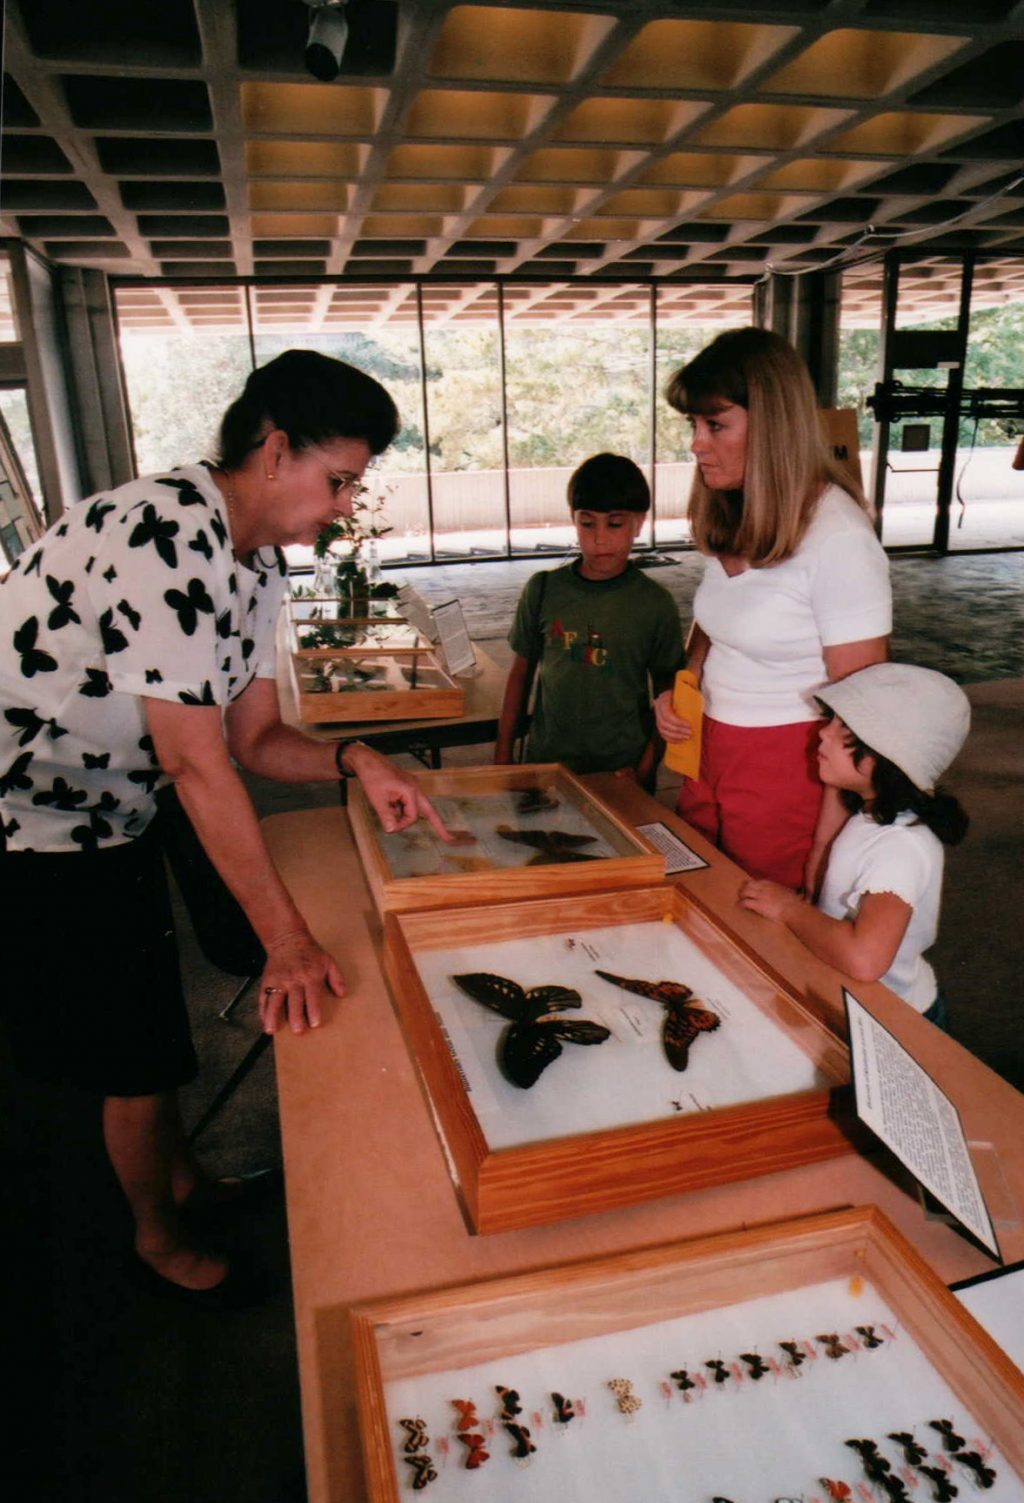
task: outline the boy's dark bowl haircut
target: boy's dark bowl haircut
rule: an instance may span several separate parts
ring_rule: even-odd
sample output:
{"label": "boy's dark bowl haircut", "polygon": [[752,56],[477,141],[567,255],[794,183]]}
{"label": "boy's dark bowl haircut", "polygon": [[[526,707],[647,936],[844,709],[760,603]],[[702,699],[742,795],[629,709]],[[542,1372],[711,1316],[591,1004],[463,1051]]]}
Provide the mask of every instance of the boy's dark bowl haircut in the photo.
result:
{"label": "boy's dark bowl haircut", "polygon": [[649,511],[651,502],[649,484],[641,469],[627,457],[605,452],[590,457],[579,465],[568,481],[567,496],[570,512],[581,510],[603,513],[618,511],[645,513]]}

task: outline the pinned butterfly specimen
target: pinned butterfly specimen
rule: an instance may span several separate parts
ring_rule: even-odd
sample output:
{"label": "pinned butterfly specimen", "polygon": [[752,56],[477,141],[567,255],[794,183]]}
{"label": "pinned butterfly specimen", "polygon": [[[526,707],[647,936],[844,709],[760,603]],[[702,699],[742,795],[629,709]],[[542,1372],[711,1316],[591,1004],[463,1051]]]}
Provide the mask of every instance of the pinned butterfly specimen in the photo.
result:
{"label": "pinned butterfly specimen", "polygon": [[662,1043],[666,1057],[672,1068],[681,1072],[687,1068],[690,1046],[700,1033],[716,1031],[722,1021],[717,1014],[690,1001],[693,996],[692,990],[681,983],[665,980],[654,983],[639,979],[624,978],[598,969],[597,974],[610,983],[623,989],[659,1002],[665,1010],[662,1032]]}
{"label": "pinned butterfly specimen", "polygon": [[573,1403],[558,1392],[552,1392],[551,1397],[555,1412],[555,1422],[563,1425],[567,1424],[575,1417],[576,1413]]}
{"label": "pinned butterfly specimen", "polygon": [[536,1451],[537,1447],[530,1438],[530,1430],[524,1426],[510,1420],[503,1423],[504,1428],[514,1442],[513,1448],[510,1454],[517,1459],[524,1459]]}
{"label": "pinned butterfly specimen", "polygon": [[923,1475],[929,1479],[933,1486],[932,1497],[935,1503],[948,1503],[957,1496],[959,1490],[945,1471],[941,1468],[920,1464],[917,1469]]}
{"label": "pinned butterfly specimen", "polygon": [[431,1457],[424,1453],[403,1456],[404,1461],[412,1467],[415,1474],[412,1480],[412,1489],[418,1491],[423,1489],[430,1483],[437,1480],[437,1473],[433,1465]]}
{"label": "pinned butterfly specimen", "polygon": [[965,1443],[964,1438],[955,1432],[952,1422],[948,1420],[937,1420],[929,1422],[930,1427],[938,1432],[942,1439],[944,1449],[951,1452],[956,1452],[962,1449]]}
{"label": "pinned butterfly specimen", "polygon": [[888,1438],[894,1440],[902,1449],[905,1461],[912,1466],[916,1466],[927,1456],[927,1450],[918,1444],[910,1432],[888,1432]]}
{"label": "pinned butterfly specimen", "polygon": [[516,802],[516,813],[523,815],[528,815],[559,807],[560,800],[552,791],[537,787],[524,790],[519,796]]}
{"label": "pinned butterfly specimen", "polygon": [[502,1417],[512,1418],[522,1412],[522,1407],[519,1401],[519,1393],[515,1390],[506,1387],[502,1385],[496,1385],[496,1390],[502,1403]]}
{"label": "pinned butterfly specimen", "polygon": [[856,1333],[861,1337],[866,1347],[870,1350],[876,1349],[883,1344],[882,1339],[875,1334],[875,1327],[871,1325],[859,1325],[855,1327]]}
{"label": "pinned butterfly specimen", "polygon": [[904,1484],[896,1475],[880,1475],[872,1479],[883,1488],[891,1503],[907,1503],[908,1495]]}
{"label": "pinned butterfly specimen", "polygon": [[798,1342],[794,1341],[782,1341],[778,1343],[781,1349],[785,1351],[789,1359],[789,1366],[794,1369],[798,1368],[805,1362],[806,1358],[805,1353],[801,1351]]}
{"label": "pinned butterfly specimen", "polygon": [[821,1477],[819,1481],[833,1503],[847,1503],[852,1495],[851,1487],[844,1481]]}
{"label": "pinned butterfly specimen", "polygon": [[987,1466],[979,1453],[974,1451],[959,1451],[954,1459],[972,1471],[979,1486],[984,1489],[991,1488],[997,1475],[994,1469]]}
{"label": "pinned butterfly specimen", "polygon": [[769,1370],[767,1365],[758,1353],[740,1353],[740,1359],[747,1364],[750,1370],[749,1375],[752,1380],[757,1381]]}
{"label": "pinned butterfly specimen", "polygon": [[422,1418],[400,1418],[399,1423],[407,1432],[407,1437],[403,1445],[403,1450],[407,1453],[412,1453],[426,1448],[429,1442],[426,1423]]}
{"label": "pinned butterfly specimen", "polygon": [[475,1403],[471,1400],[452,1399],[451,1402],[458,1414],[456,1425],[457,1430],[471,1430],[479,1424]]}
{"label": "pinned butterfly specimen", "polygon": [[637,1412],[642,1405],[642,1399],[633,1393],[631,1380],[620,1378],[608,1380],[608,1387],[615,1394],[618,1409],[622,1414],[629,1415]]}
{"label": "pinned butterfly specimen", "polygon": [[877,1444],[869,1439],[849,1439],[844,1443],[849,1447],[857,1451],[861,1458],[865,1472],[872,1481],[879,1482],[887,1474],[891,1472],[891,1466],[888,1460],[878,1452]]}
{"label": "pinned butterfly specimen", "polygon": [[705,1362],[705,1366],[712,1371],[716,1385],[724,1384],[729,1378],[730,1374],[725,1362],[720,1359],[712,1359]]}
{"label": "pinned butterfly specimen", "polygon": [[675,1382],[680,1392],[685,1392],[696,1387],[696,1383],[689,1376],[688,1370],[684,1369],[672,1371],[670,1375]]}
{"label": "pinned butterfly specimen", "polygon": [[459,1431],[459,1440],[468,1447],[468,1451],[465,1462],[466,1469],[477,1469],[490,1459],[490,1454],[486,1449],[485,1437],[479,1433]]}
{"label": "pinned butterfly specimen", "polygon": [[578,991],[555,984],[524,989],[516,982],[491,973],[465,973],[451,978],[458,987],[474,1000],[513,1022],[499,1041],[497,1055],[501,1071],[511,1083],[522,1088],[531,1088],[546,1068],[561,1055],[563,1041],[586,1046],[601,1044],[610,1037],[610,1029],[588,1020],[564,1020],[556,1014],[582,1005]]}
{"label": "pinned butterfly specimen", "polygon": [[575,834],[557,830],[518,830],[506,824],[496,826],[496,833],[505,840],[534,848],[535,854],[524,864],[531,866],[579,862],[599,859],[596,855],[583,852],[578,848],[596,842],[597,836]]}
{"label": "pinned butterfly specimen", "polygon": [[825,1346],[825,1355],[832,1360],[839,1360],[843,1355],[848,1353],[850,1348],[842,1344],[840,1337],[837,1333],[818,1334],[816,1339]]}

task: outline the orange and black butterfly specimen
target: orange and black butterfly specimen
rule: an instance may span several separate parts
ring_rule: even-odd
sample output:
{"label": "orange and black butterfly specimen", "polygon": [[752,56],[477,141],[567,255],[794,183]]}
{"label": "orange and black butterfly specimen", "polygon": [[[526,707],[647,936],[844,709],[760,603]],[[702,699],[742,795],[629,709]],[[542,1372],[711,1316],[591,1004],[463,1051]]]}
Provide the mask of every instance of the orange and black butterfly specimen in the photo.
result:
{"label": "orange and black butterfly specimen", "polygon": [[534,848],[535,854],[524,864],[531,866],[589,861],[599,859],[595,854],[582,852],[579,847],[594,843],[598,837],[555,830],[518,830],[506,824],[496,826],[496,832],[502,839]]}
{"label": "orange and black butterfly specimen", "polygon": [[782,1341],[778,1343],[781,1349],[785,1351],[789,1358],[789,1366],[795,1369],[802,1365],[806,1359],[804,1352],[800,1350],[799,1344],[795,1341]]}
{"label": "orange and black butterfly specimen", "polygon": [[905,1461],[912,1466],[916,1466],[927,1456],[927,1450],[918,1443],[910,1432],[889,1432],[887,1438],[894,1440],[902,1448]]}
{"label": "orange and black butterfly specimen", "polygon": [[566,1010],[581,1007],[580,993],[559,985],[538,986],[525,990],[516,982],[491,973],[467,973],[451,977],[458,987],[474,1000],[513,1022],[499,1041],[497,1055],[500,1068],[510,1083],[523,1088],[532,1087],[548,1065],[561,1055],[563,1041],[583,1045],[600,1045],[610,1037],[610,1029],[588,1020],[565,1020],[555,1015]]}
{"label": "orange and black butterfly specimen", "polygon": [[503,1421],[504,1428],[514,1442],[513,1448],[510,1454],[517,1459],[524,1459],[537,1450],[536,1445],[531,1441],[529,1429],[513,1421]]}
{"label": "orange and black butterfly specimen", "polygon": [[466,1469],[477,1469],[489,1459],[489,1453],[486,1449],[485,1437],[479,1433],[459,1431],[458,1439],[469,1448],[465,1463]]}
{"label": "orange and black butterfly specimen", "polygon": [[731,1375],[725,1363],[720,1359],[712,1359],[705,1362],[705,1366],[712,1371],[714,1378],[714,1382],[719,1385],[727,1381]]}
{"label": "orange and black butterfly specimen", "polygon": [[502,1403],[502,1418],[513,1418],[522,1412],[522,1407],[519,1401],[519,1392],[502,1385],[496,1385],[496,1391]]}
{"label": "orange and black butterfly specimen", "polygon": [[414,1470],[415,1474],[412,1480],[412,1490],[421,1490],[437,1479],[437,1473],[434,1467],[430,1456],[421,1452],[417,1454],[407,1455],[403,1458]]}
{"label": "orange and black butterfly specimen", "polygon": [[974,1473],[978,1485],[984,1489],[991,1488],[997,1475],[995,1470],[986,1466],[982,1457],[977,1451],[959,1451],[955,1457],[956,1461],[962,1464]]}
{"label": "orange and black butterfly specimen", "polygon": [[407,1432],[407,1437],[403,1445],[404,1452],[411,1453],[425,1449],[429,1442],[426,1423],[422,1418],[418,1417],[414,1419],[406,1418],[399,1419],[399,1423]]}
{"label": "orange and black butterfly specimen", "polygon": [[850,1351],[849,1347],[843,1345],[837,1333],[818,1334],[816,1339],[825,1346],[825,1354],[829,1359],[838,1360]]}
{"label": "orange and black butterfly specimen", "polygon": [[957,1496],[959,1490],[945,1471],[941,1468],[920,1464],[917,1470],[931,1481],[933,1485],[932,1497],[935,1503],[948,1503]]}
{"label": "orange and black butterfly specimen", "polygon": [[659,1002],[666,1011],[662,1031],[662,1043],[667,1060],[674,1069],[681,1072],[686,1069],[691,1045],[699,1033],[715,1031],[721,1024],[717,1014],[690,1001],[693,996],[692,990],[681,983],[665,980],[655,983],[639,979],[624,978],[598,969],[597,974],[610,983],[623,989]]}
{"label": "orange and black butterfly specimen", "polygon": [[455,1424],[458,1431],[474,1429],[479,1423],[474,1401],[470,1400],[452,1399],[451,1403],[456,1409],[459,1417]]}
{"label": "orange and black butterfly specimen", "polygon": [[679,1391],[685,1392],[696,1387],[696,1383],[689,1376],[688,1370],[684,1369],[672,1371],[670,1375],[675,1382]]}
{"label": "orange and black butterfly specimen", "polygon": [[852,1495],[852,1491],[849,1485],[844,1481],[823,1477],[818,1480],[834,1503],[848,1503]]}
{"label": "orange and black butterfly specimen", "polygon": [[938,1432],[942,1438],[943,1447],[948,1451],[955,1452],[961,1450],[965,1443],[964,1438],[955,1432],[952,1422],[948,1420],[937,1420],[928,1422],[930,1427]]}
{"label": "orange and black butterfly specimen", "polygon": [[559,1393],[553,1392],[551,1396],[555,1411],[555,1422],[559,1424],[568,1424],[575,1416],[575,1409],[572,1402]]}
{"label": "orange and black butterfly specimen", "polygon": [[870,1350],[876,1349],[883,1344],[882,1339],[876,1336],[874,1326],[868,1325],[859,1325],[854,1328],[859,1336],[860,1335],[866,1347]]}

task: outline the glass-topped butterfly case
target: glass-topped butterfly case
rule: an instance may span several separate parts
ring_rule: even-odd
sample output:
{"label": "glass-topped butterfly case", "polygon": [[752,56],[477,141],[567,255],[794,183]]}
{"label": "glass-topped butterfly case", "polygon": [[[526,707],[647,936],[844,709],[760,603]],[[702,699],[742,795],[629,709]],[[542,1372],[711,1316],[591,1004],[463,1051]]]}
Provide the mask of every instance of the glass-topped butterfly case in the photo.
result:
{"label": "glass-topped butterfly case", "polygon": [[801,1503],[963,1503],[983,1495],[991,1503],[1024,1503],[1024,1377],[890,1223],[875,1208],[853,1208],[771,1226],[355,1307],[352,1312],[361,1434],[370,1503],[393,1503],[423,1490],[438,1503],[484,1498],[490,1503],[654,1503],[797,1500]]}
{"label": "glass-topped butterfly case", "polygon": [[471,1228],[486,1233],[567,1218],[824,1159],[852,1149],[847,1047],[793,995],[764,973],[745,951],[680,888],[665,884],[537,901],[386,915],[385,966],[391,993],[428,1098],[459,1199]]}
{"label": "glass-topped butterfly case", "polygon": [[300,721],[307,724],[356,723],[379,720],[454,718],[465,712],[465,691],[447,671],[435,650],[406,620],[391,611],[391,602],[381,602],[381,613],[359,617],[348,614],[349,604],[334,597],[290,597],[287,607],[288,641],[292,688]]}
{"label": "glass-topped butterfly case", "polygon": [[662,879],[665,857],[573,775],[556,763],[426,771],[416,775],[423,792],[430,798],[455,839],[444,843],[425,820],[398,834],[386,835],[357,785],[350,790],[349,815],[367,879],[379,911],[406,910],[644,884]]}

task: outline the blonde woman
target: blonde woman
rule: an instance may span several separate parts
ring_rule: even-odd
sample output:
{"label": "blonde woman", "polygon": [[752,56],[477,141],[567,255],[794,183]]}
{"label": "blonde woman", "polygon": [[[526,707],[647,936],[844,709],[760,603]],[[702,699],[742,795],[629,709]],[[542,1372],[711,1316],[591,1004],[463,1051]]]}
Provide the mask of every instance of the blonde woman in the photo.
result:
{"label": "blonde woman", "polygon": [[[700,776],[683,782],[678,812],[752,875],[813,892],[831,841],[847,817],[832,789],[826,797],[817,770],[819,714],[814,698],[821,686],[888,657],[892,608],[887,559],[875,535],[865,498],[829,456],[823,440],[810,376],[796,352],[779,335],[749,327],[721,335],[671,378],[666,394],[670,405],[690,419],[697,470],[688,507],[693,538],[708,560],[695,599],[688,660],[702,684],[706,712]],[[670,693],[656,701],[658,730],[666,740],[686,740],[691,727],[672,713]]]}

